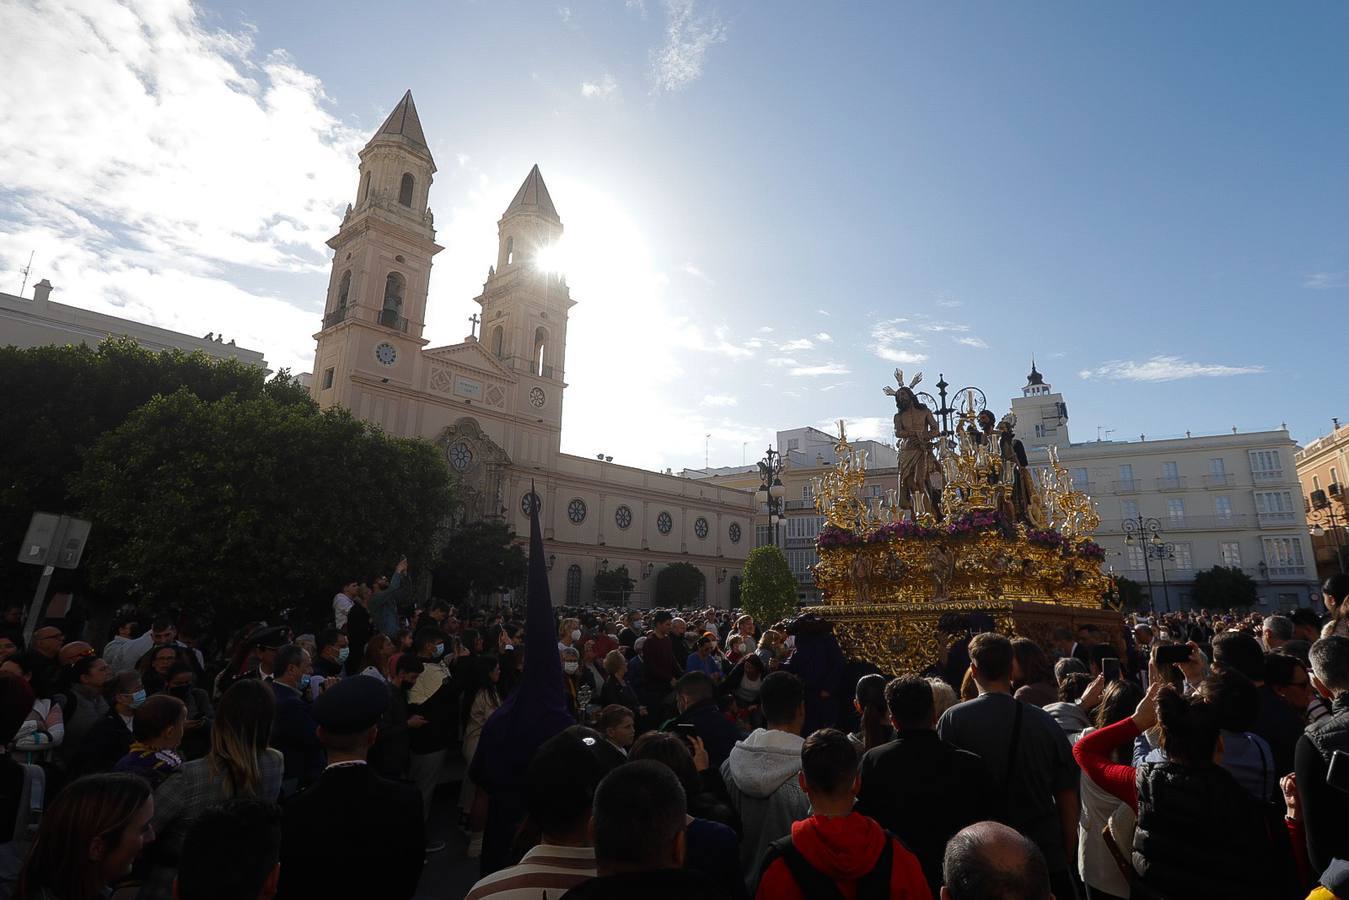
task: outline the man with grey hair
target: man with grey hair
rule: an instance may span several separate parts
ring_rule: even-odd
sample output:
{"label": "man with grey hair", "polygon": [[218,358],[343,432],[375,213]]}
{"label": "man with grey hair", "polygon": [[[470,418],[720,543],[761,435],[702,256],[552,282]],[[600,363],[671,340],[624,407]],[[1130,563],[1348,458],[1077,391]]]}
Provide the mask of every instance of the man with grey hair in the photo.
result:
{"label": "man with grey hair", "polygon": [[1267,653],[1279,649],[1294,638],[1294,628],[1292,620],[1282,615],[1270,615],[1263,620],[1261,638],[1264,649]]}
{"label": "man with grey hair", "polygon": [[1333,755],[1339,751],[1349,752],[1349,637],[1331,636],[1317,641],[1311,648],[1312,682],[1316,691],[1326,698],[1333,698],[1332,714],[1311,725],[1299,739],[1295,751],[1295,771],[1308,847],[1308,852],[1313,871],[1323,872],[1334,858],[1349,858],[1349,794],[1327,783],[1327,775]]}
{"label": "man with grey hair", "polygon": [[990,820],[969,826],[958,833],[947,843],[943,864],[943,882],[940,897],[946,900],[1053,900],[1046,861],[1035,843],[1008,826]]}

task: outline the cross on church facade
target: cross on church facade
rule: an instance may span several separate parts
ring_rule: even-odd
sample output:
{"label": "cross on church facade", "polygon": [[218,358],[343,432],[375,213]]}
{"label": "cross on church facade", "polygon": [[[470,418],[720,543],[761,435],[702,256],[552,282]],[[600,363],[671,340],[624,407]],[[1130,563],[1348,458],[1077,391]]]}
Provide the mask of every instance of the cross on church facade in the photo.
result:
{"label": "cross on church facade", "polygon": [[476,337],[476,327],[481,321],[481,317],[475,313],[468,318],[471,324],[471,333],[470,337]]}

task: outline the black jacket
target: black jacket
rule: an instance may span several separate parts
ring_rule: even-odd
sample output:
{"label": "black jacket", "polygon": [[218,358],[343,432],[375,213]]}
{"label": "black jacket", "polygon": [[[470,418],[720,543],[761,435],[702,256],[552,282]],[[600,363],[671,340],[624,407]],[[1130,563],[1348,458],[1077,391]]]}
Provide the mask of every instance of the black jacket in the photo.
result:
{"label": "black jacket", "polygon": [[994,786],[982,758],[945,742],[932,730],[902,732],[895,740],[873,748],[862,757],[860,768],[861,784],[856,810],[878,821],[882,827],[896,836],[918,857],[935,897],[942,883],[942,861],[946,843],[957,832],[970,824],[995,817]]}
{"label": "black jacket", "polygon": [[[374,633],[368,609],[359,603],[354,603],[348,612],[345,629],[348,637],[350,651],[346,666],[347,675],[359,674],[363,669],[366,645]],[[392,640],[394,635],[387,635]]]}
{"label": "black jacket", "polygon": [[1253,797],[1227,771],[1216,765],[1187,766],[1166,762],[1145,764],[1137,768],[1138,816],[1132,854],[1134,865],[1147,886],[1166,898],[1213,897],[1276,900],[1297,896],[1290,846],[1282,820],[1272,806]]}
{"label": "black jacket", "polygon": [[107,772],[123,757],[129,752],[133,737],[132,733],[114,706],[104,717],[94,724],[84,739],[83,745],[77,750],[72,765],[72,777]]}
{"label": "black jacket", "polygon": [[271,735],[271,745],[284,755],[284,779],[302,787],[316,779],[324,767],[325,753],[316,733],[317,726],[310,711],[309,704],[295,688],[272,680],[269,684],[276,699],[275,715]]}
{"label": "black jacket", "polygon": [[636,694],[630,686],[620,679],[611,676],[606,679],[599,692],[599,702],[601,707],[613,704],[621,705],[631,710],[634,716],[637,716],[641,705]]}
{"label": "black jacket", "polygon": [[676,722],[694,725],[699,738],[704,742],[709,759],[711,769],[719,771],[721,765],[728,757],[736,742],[742,739],[739,730],[723,716],[714,700],[704,700],[687,709],[677,718]]}
{"label": "black jacket", "polygon": [[1310,860],[1314,872],[1323,872],[1334,858],[1349,858],[1349,794],[1327,784],[1326,779],[1331,758],[1335,750],[1349,752],[1349,692],[1336,698],[1332,706],[1333,714],[1315,723],[1299,738],[1295,751],[1295,766]]}
{"label": "black jacket", "polygon": [[[364,764],[328,768],[311,787],[285,804],[282,826],[281,872],[278,896],[284,900],[345,897],[405,900],[414,896],[422,871],[426,841],[421,796],[416,786],[383,778]],[[340,822],[361,822],[359,834],[344,834],[333,825]]]}
{"label": "black jacket", "polygon": [[407,778],[410,764],[412,730],[408,727],[409,709],[406,692],[403,688],[390,684],[388,688],[390,696],[390,702],[379,724],[377,739],[369,754],[369,763],[379,775],[398,780]]}

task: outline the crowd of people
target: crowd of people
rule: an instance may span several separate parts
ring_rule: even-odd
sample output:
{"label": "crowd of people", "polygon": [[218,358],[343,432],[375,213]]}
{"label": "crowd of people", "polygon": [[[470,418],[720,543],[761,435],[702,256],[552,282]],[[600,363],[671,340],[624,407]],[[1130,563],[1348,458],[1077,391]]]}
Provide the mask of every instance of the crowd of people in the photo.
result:
{"label": "crowd of people", "polygon": [[1308,608],[1277,615],[1190,612],[1128,617],[1121,630],[1055,628],[1046,644],[996,633],[976,616],[943,623],[951,647],[929,672],[885,673],[843,654],[828,622],[808,616],[770,624],[727,610],[559,609],[533,601],[520,612],[414,602],[405,562],[389,576],[341,583],[323,622],[249,623],[218,649],[203,644],[189,621],[122,611],[98,647],[45,619],[25,642],[21,607],[5,611],[0,636],[0,899],[83,900],[103,898],[413,897],[429,855],[443,851],[429,817],[450,816],[481,871],[469,899],[684,897],[1015,898],[1349,897],[1349,577],[1335,576],[1324,585],[1324,618]]}

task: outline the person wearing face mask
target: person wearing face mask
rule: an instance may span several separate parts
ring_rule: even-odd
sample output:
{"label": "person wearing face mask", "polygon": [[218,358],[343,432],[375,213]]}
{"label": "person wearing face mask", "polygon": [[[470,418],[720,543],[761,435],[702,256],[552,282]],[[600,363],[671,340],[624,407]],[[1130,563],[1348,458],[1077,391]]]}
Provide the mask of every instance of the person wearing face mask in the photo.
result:
{"label": "person wearing face mask", "polygon": [[558,650],[561,651],[578,646],[582,636],[579,619],[573,618],[564,618],[559,625],[559,633]]}
{"label": "person wearing face mask", "polygon": [[618,632],[618,642],[625,650],[625,655],[630,657],[636,654],[634,648],[636,640],[644,635],[645,623],[641,613],[634,611],[627,614],[627,624]]}
{"label": "person wearing face mask", "polygon": [[348,636],[334,628],[327,628],[319,633],[316,643],[318,655],[314,662],[314,673],[322,678],[339,677],[343,674],[350,652]]}
{"label": "person wearing face mask", "polygon": [[282,797],[291,796],[314,781],[324,768],[324,753],[315,731],[316,725],[305,697],[312,677],[312,662],[308,652],[294,643],[278,649],[275,660],[275,676],[270,684],[276,700],[276,708],[270,743],[284,755]]}
{"label": "person wearing face mask", "polygon": [[575,647],[567,647],[560,652],[564,681],[564,685],[569,713],[579,721],[584,712],[579,703],[578,693],[582,684],[579,673],[580,667],[580,655]]}
{"label": "person wearing face mask", "polygon": [[158,694],[148,698],[136,711],[133,718],[133,741],[127,754],[116,763],[114,771],[131,773],[144,777],[155,789],[182,767],[183,760],[177,751],[184,735],[187,712],[186,707],[178,698],[163,694]]}
{"label": "person wearing face mask", "polygon": [[112,704],[107,714],[90,729],[76,753],[72,766],[72,775],[76,776],[110,771],[115,763],[130,751],[134,713],[145,701],[147,696],[138,672],[123,672],[113,679],[109,693]]}
{"label": "person wearing face mask", "polygon": [[184,760],[198,759],[205,755],[210,746],[210,733],[214,712],[208,693],[203,689],[195,687],[195,674],[189,664],[181,662],[172,667],[167,674],[166,687],[162,692],[181,700],[187,709],[184,735],[178,751]]}

